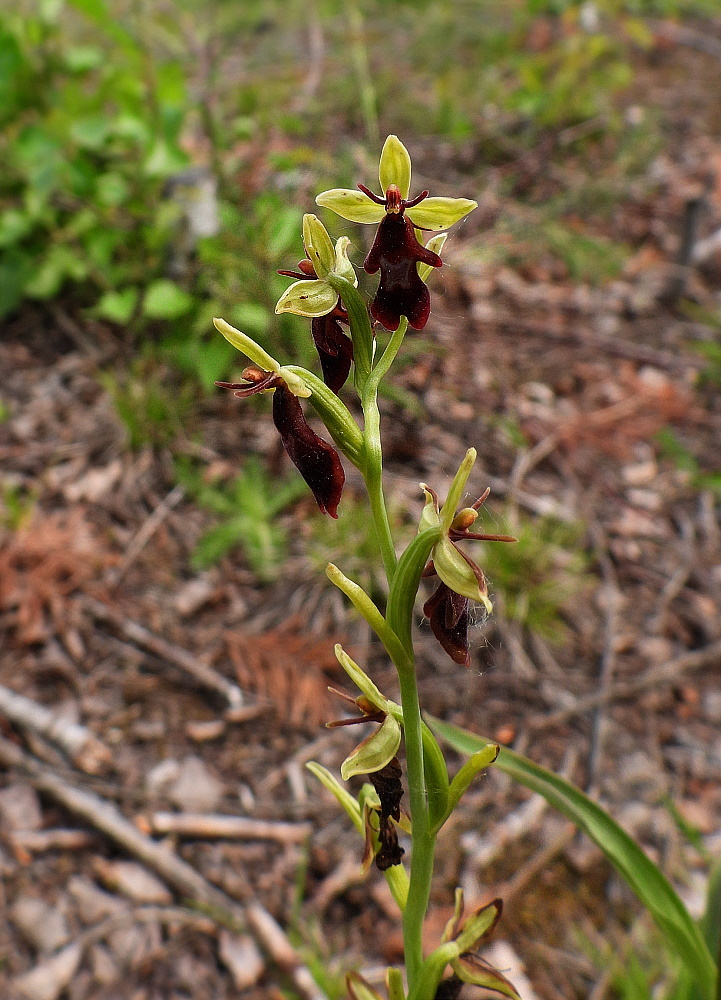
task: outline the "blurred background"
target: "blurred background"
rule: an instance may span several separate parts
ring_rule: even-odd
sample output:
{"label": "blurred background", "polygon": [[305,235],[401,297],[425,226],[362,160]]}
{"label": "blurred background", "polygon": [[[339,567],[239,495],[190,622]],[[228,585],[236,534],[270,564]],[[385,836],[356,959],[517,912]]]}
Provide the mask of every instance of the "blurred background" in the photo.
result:
{"label": "blurred background", "polygon": [[[413,190],[477,199],[480,207],[450,234],[427,328],[411,335],[381,401],[391,515],[400,542],[415,534],[425,480],[442,495],[468,446],[479,448],[472,499],[491,487],[481,530],[514,533],[519,544],[474,550],[489,579],[496,612],[473,626],[472,669],[454,666],[422,623],[418,637],[422,699],[430,711],[527,753],[594,792],[645,846],[699,914],[711,865],[721,856],[721,462],[721,19],[718,0],[241,0],[0,0],[0,740],[1,992],[31,1000],[213,1000],[299,995],[250,937],[172,916],[179,886],[153,882],[131,853],[31,775],[34,764],[116,808],[150,836],[168,833],[178,856],[236,900],[260,902],[279,922],[329,998],[344,996],[344,971],[360,966],[370,978],[402,954],[399,922],[380,875],[359,876],[362,846],[302,765],[313,758],[334,771],[354,743],[354,731],[322,729],[342,712],[326,685],[345,686],[332,652],[340,640],[392,698],[394,675],[367,630],[324,580],[329,558],[383,602],[382,567],[352,469],[337,522],[323,517],[280,447],[265,399],[236,400],[213,383],[239,377],[244,362],[211,327],[221,315],[282,360],[318,369],[306,320],[273,310],[302,251],[300,221],[324,188],[377,183],[378,153],[387,134],[397,133],[413,157]],[[461,883],[469,901],[507,900],[492,959],[530,1000],[658,997],[673,981],[674,962],[600,854],[533,798],[491,772],[478,783],[443,838],[427,939],[436,942]],[[317,209],[333,236],[348,235],[359,266],[371,233]],[[266,833],[217,839],[216,815],[267,821]],[[192,834],[168,831],[156,817],[168,812],[206,817]],[[102,918],[111,922],[99,937],[87,931]]]}

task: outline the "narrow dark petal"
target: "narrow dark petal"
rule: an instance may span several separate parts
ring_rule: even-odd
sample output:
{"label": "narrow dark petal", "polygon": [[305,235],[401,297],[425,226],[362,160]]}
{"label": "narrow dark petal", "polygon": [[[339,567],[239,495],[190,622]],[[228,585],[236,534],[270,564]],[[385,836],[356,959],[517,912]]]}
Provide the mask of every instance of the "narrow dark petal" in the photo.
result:
{"label": "narrow dark petal", "polygon": [[282,379],[274,372],[266,372],[259,368],[249,367],[242,373],[246,381],[239,383],[216,381],[215,385],[219,387],[234,390],[234,395],[243,398],[268,390],[282,384]]}
{"label": "narrow dark petal", "polygon": [[507,535],[495,534],[476,533],[464,530],[462,531],[451,528],[449,531],[449,536],[453,542],[466,539],[488,541],[513,542],[519,541],[516,537]]}
{"label": "narrow dark petal", "polygon": [[337,519],[337,508],[341,497],[345,476],[338,454],[332,446],[318,436],[307,423],[299,400],[282,384],[277,388],[273,398],[273,421],[280,434],[285,450],[311,489],[321,511]]}
{"label": "narrow dark petal", "polygon": [[443,264],[440,257],[420,244],[416,238],[412,222],[402,214],[390,213],[380,222],[374,243],[364,263],[366,272],[374,275],[380,268],[381,276],[379,286],[370,310],[373,317],[388,330],[397,330],[402,315],[407,316],[409,324],[413,329],[422,329],[426,324],[430,311],[430,294],[427,287],[419,277],[416,265],[419,261],[437,268]]}
{"label": "narrow dark petal", "polygon": [[447,653],[455,662],[467,667],[470,663],[468,640],[469,615],[468,610],[468,599],[451,591],[445,584],[441,583],[435,592],[426,602],[423,608],[424,613],[428,618],[434,635]]}
{"label": "narrow dark petal", "polygon": [[338,318],[332,312],[325,316],[314,318],[311,325],[313,339],[319,355],[324,381],[334,393],[338,393],[348,378],[353,357],[352,340],[343,332]]}

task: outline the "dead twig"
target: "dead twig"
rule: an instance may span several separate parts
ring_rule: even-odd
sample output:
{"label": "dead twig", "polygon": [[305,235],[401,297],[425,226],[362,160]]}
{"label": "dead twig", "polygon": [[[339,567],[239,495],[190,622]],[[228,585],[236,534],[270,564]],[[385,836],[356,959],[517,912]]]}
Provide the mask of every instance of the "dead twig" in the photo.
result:
{"label": "dead twig", "polygon": [[74,829],[57,829],[14,831],[7,835],[8,843],[15,849],[30,853],[41,853],[53,850],[65,851],[80,850],[92,845],[94,839],[92,834],[86,830]]}
{"label": "dead twig", "polygon": [[174,834],[191,837],[233,839],[272,840],[287,844],[304,842],[310,835],[312,831],[310,823],[297,823],[275,822],[236,816],[162,812],[151,814],[147,819],[150,830],[157,835]]}
{"label": "dead twig", "polygon": [[326,1000],[307,969],[300,961],[282,929],[268,912],[255,901],[243,907],[209,882],[195,869],[162,844],[158,844],[139,830],[123,816],[115,806],[95,795],[71,784],[8,740],[0,737],[0,764],[19,770],[38,791],[48,795],[70,811],[81,817],[151,869],[177,892],[184,896],[216,922],[238,931],[249,926],[258,942],[278,967],[291,977],[295,987],[306,1000]]}
{"label": "dead twig", "polygon": [[577,699],[575,704],[546,716],[530,720],[528,724],[531,731],[535,733],[568,721],[572,718],[582,715],[601,704],[608,704],[634,696],[651,688],[658,688],[678,682],[685,675],[709,665],[721,666],[721,639],[702,649],[684,654],[666,663],[654,667],[635,680],[619,682],[611,685],[605,693],[599,691]]}
{"label": "dead twig", "polygon": [[137,623],[116,612],[102,602],[86,596],[83,600],[83,604],[94,617],[111,625],[121,633],[127,641],[144,649],[172,664],[191,676],[203,687],[221,696],[231,710],[240,708],[244,703],[244,697],[240,688],[209,666],[182,648],[156,635]]}
{"label": "dead twig", "polygon": [[112,586],[116,586],[122,579],[130,567],[171,512],[185,496],[185,488],[180,484],[175,486],[157,506],[146,520],[129,544],[125,555],[119,566],[110,570],[108,574],[108,583]]}
{"label": "dead twig", "polygon": [[27,728],[58,746],[68,755],[75,765],[88,774],[99,774],[106,770],[112,760],[112,752],[92,732],[82,725],[71,722],[44,706],[3,686],[0,686],[0,714],[4,715],[12,724]]}

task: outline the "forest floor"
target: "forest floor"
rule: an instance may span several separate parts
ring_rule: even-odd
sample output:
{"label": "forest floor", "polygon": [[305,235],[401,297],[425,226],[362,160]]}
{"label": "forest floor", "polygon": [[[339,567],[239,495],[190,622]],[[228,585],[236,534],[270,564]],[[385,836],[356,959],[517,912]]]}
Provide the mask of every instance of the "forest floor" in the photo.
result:
{"label": "forest floor", "polygon": [[[249,911],[259,906],[283,927],[308,965],[325,969],[324,988],[333,991],[344,968],[361,967],[374,983],[383,964],[402,960],[401,925],[380,873],[360,874],[361,842],[303,765],[313,759],[336,772],[358,733],[322,726],[342,711],[326,687],[346,685],[332,653],[340,640],[391,698],[396,692],[393,672],[366,630],[325,580],[321,566],[340,544],[339,564],[353,576],[360,491],[351,474],[339,525],[322,524],[309,496],[278,517],[289,536],[287,557],[274,582],[260,583],[237,548],[208,570],[193,570],[191,553],[212,519],[177,482],[173,461],[181,454],[202,462],[207,483],[232,480],[249,453],[264,455],[271,469],[287,468],[265,411],[221,394],[203,401],[191,434],[179,429],[169,448],[132,448],[105,386],[107,372],[128,370],[135,350],[115,331],[85,320],[62,302],[16,314],[0,334],[0,450],[7,522],[0,540],[0,760],[7,768],[0,786],[0,993],[49,1000],[214,1000],[275,997],[289,984],[282,957],[253,919],[250,937],[178,906],[194,892],[184,866],[169,875],[152,856],[152,840]],[[567,167],[548,171],[546,150],[498,166],[476,212],[449,246],[449,265],[436,281],[433,318],[382,405],[390,499],[400,529],[411,533],[422,506],[421,478],[442,495],[468,446],[480,452],[470,485],[474,497],[491,486],[484,523],[519,534],[517,555],[486,553],[496,614],[473,630],[472,669],[453,665],[421,623],[418,661],[422,702],[430,712],[522,751],[592,791],[660,864],[698,914],[710,857],[721,855],[721,349],[721,248],[679,267],[684,230],[703,203],[694,245],[721,228],[721,58],[678,43],[641,65],[627,103],[628,131],[643,128],[643,107],[662,114],[661,144],[644,175],[624,184],[593,236],[625,245],[630,252],[618,278],[596,284],[575,279],[547,253],[527,246],[514,260],[488,252],[508,238],[498,220],[523,222],[528,204],[566,195],[578,203],[579,231],[595,224],[583,207],[595,169],[575,163],[571,135]],[[427,938],[432,945],[449,914],[456,883],[473,903],[501,895],[506,903],[492,960],[527,977],[523,1000],[613,996],[611,955],[630,968],[629,941],[661,975],[670,967],[633,899],[595,849],[541,803],[491,770],[472,789],[442,836]],[[447,155],[430,142],[412,149],[425,185],[463,191],[483,153],[482,141]],[[242,825],[236,838],[208,835],[218,814],[266,823]],[[596,177],[615,183],[613,158],[599,142]],[[22,723],[8,690],[34,702],[30,725]],[[190,834],[174,828],[184,812],[196,815]],[[52,730],[37,706],[53,709]]]}

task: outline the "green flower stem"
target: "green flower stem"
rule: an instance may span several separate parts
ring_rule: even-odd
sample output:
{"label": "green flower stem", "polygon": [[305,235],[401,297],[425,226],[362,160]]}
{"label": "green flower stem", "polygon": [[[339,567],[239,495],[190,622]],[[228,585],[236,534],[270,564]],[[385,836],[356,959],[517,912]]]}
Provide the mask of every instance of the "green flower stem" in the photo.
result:
{"label": "green flower stem", "polygon": [[389,370],[403,342],[408,326],[408,321],[406,317],[402,317],[397,329],[393,334],[383,354],[374,367],[366,383],[365,391],[376,393],[381,380]]}
{"label": "green flower stem", "polygon": [[412,651],[408,651],[408,662],[398,668],[404,720],[404,733],[412,831],[412,844],[410,882],[407,903],[403,916],[404,947],[409,989],[413,990],[423,967],[422,929],[429,902],[434,861],[435,837],[430,831],[423,758],[422,726],[417,686]]}
{"label": "green flower stem", "polygon": [[383,490],[382,469],[382,450],[380,432],[380,414],[375,393],[364,396],[362,400],[365,425],[364,433],[365,443],[365,459],[362,470],[369,498],[373,520],[387,578],[390,586],[394,577],[397,561]]}

